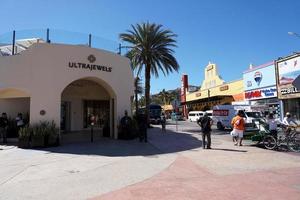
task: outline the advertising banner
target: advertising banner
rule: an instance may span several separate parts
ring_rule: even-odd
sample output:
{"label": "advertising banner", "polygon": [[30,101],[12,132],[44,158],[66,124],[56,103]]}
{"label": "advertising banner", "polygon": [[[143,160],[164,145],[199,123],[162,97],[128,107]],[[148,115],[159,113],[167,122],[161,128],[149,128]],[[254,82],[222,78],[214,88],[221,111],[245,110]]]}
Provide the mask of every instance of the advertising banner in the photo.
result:
{"label": "advertising banner", "polygon": [[273,63],[270,63],[270,65],[265,65],[267,66],[259,68],[252,70],[250,70],[246,72],[244,72],[243,76],[244,86],[244,90],[247,91],[252,90],[256,90],[262,88],[273,86],[277,85],[276,84],[275,67]]}
{"label": "advertising banner", "polygon": [[300,97],[300,56],[299,54],[297,55],[291,56],[285,59],[277,60],[276,62],[277,82],[278,96],[280,99],[284,99],[295,98]]}
{"label": "advertising banner", "polygon": [[186,91],[188,87],[188,76],[186,75],[182,75],[181,84],[181,102],[184,103],[186,102]]}
{"label": "advertising banner", "polygon": [[277,90],[275,86],[271,87],[269,87],[255,90],[247,91],[245,93],[245,99],[248,100],[262,99],[269,98],[277,97]]}

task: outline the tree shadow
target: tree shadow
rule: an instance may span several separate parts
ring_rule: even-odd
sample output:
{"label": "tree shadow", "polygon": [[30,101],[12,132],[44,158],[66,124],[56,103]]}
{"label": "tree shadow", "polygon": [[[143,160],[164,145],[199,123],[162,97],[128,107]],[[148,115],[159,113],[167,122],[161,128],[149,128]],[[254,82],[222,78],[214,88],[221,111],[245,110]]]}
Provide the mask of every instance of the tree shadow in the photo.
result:
{"label": "tree shadow", "polygon": [[131,140],[118,140],[107,138],[102,138],[92,143],[87,141],[81,142],[76,142],[62,145],[57,147],[43,148],[36,150],[45,151],[48,153],[62,153],[67,154],[90,155],[94,155],[114,157],[127,156],[149,156],[155,157],[155,155],[174,153],[198,148],[202,146],[202,141],[190,134],[186,133],[180,133],[169,130],[166,132],[162,132],[160,128],[155,127],[148,130],[148,143],[141,142],[137,139]]}

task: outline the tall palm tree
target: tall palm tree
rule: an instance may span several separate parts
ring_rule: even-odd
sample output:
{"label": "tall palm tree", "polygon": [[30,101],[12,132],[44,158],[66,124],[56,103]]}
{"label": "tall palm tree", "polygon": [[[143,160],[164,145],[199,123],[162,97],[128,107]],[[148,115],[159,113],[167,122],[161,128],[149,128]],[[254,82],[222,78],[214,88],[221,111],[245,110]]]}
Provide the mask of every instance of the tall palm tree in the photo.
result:
{"label": "tall palm tree", "polygon": [[137,115],[138,107],[138,95],[143,93],[143,87],[141,85],[141,80],[138,76],[136,78],[135,76],[134,83],[135,92],[134,90],[135,94],[135,109]]}
{"label": "tall palm tree", "polygon": [[171,72],[179,70],[179,66],[174,56],[173,57],[174,52],[173,48],[177,47],[175,37],[177,36],[171,31],[167,29],[163,29],[162,25],[146,22],[148,23],[144,23],[133,25],[131,25],[132,30],[129,30],[125,33],[120,34],[120,37],[124,42],[129,43],[129,51],[127,55],[135,65],[136,70],[138,75],[145,67],[145,98],[146,110],[145,114],[149,120],[150,89],[151,74],[158,78],[160,70],[165,76]]}

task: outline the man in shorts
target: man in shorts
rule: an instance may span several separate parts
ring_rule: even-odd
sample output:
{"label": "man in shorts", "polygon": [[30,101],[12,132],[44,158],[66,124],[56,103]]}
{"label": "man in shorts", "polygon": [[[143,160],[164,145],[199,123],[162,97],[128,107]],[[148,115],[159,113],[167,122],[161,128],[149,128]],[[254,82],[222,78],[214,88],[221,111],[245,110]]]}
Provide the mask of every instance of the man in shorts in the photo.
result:
{"label": "man in shorts", "polygon": [[231,123],[233,127],[233,132],[235,132],[237,136],[235,137],[237,137],[235,141],[235,144],[233,145],[237,145],[242,146],[243,135],[245,128],[245,122],[243,116],[244,118],[244,112],[241,110],[239,110],[236,116],[232,119]]}

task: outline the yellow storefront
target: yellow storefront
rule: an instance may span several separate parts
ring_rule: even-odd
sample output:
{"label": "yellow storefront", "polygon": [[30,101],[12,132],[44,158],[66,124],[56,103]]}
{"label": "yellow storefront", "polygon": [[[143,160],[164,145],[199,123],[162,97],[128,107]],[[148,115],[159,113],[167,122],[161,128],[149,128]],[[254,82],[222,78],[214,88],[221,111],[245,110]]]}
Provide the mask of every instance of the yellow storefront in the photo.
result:
{"label": "yellow storefront", "polygon": [[186,97],[186,105],[189,111],[196,110],[211,110],[213,106],[218,105],[230,104],[234,101],[244,101],[244,92],[243,81],[242,79],[234,81],[228,82],[227,83],[219,76],[216,64],[210,63],[205,67],[205,78],[202,83],[201,88],[197,91],[191,93],[187,92]]}

